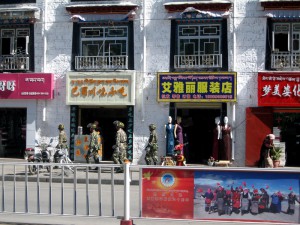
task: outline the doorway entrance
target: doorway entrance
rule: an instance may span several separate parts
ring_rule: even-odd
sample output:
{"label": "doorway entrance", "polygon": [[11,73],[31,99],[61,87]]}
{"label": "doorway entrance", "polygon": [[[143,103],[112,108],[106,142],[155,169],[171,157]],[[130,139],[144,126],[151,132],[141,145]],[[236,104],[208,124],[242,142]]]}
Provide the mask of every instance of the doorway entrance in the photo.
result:
{"label": "doorway entrance", "polygon": [[182,124],[184,138],[184,142],[188,143],[185,147],[184,151],[186,160],[188,164],[206,164],[208,159],[212,155],[213,145],[213,130],[215,126],[215,117],[219,117],[221,114],[221,109],[201,108],[176,108],[176,115],[182,117]]}
{"label": "doorway entrance", "polygon": [[[127,116],[128,108],[106,108],[101,107],[97,108],[79,108],[79,125],[83,127],[83,134],[88,134],[91,132],[87,126],[89,123],[93,123],[95,121],[99,121],[99,130],[102,137],[102,149],[103,153],[102,160],[106,161],[110,161],[113,153],[112,147],[115,143],[115,137],[116,131],[114,125],[113,127],[113,122],[116,120],[122,121],[126,127],[127,124]],[[125,126],[124,130],[126,130]]]}
{"label": "doorway entrance", "polygon": [[26,108],[0,108],[0,151],[1,157],[20,158],[24,158],[24,153],[26,146]]}

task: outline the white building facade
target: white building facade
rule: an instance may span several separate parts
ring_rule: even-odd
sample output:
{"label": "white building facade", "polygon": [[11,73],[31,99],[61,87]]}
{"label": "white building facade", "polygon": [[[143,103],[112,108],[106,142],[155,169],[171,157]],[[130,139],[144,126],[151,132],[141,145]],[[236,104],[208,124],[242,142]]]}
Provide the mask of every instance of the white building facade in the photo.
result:
{"label": "white building facade", "polygon": [[[115,134],[112,122],[118,120],[124,122],[128,137],[128,158],[135,164],[145,164],[145,149],[149,136],[148,125],[156,124],[159,143],[158,155],[163,157],[166,153],[165,125],[171,115],[173,124],[179,115],[182,120],[186,156],[188,164],[204,164],[211,155],[220,160],[230,160],[234,166],[255,166],[260,156],[260,146],[265,134],[278,132],[280,125],[273,122],[284,113],[298,121],[300,103],[293,100],[281,105],[288,98],[260,100],[259,94],[264,84],[260,77],[292,76],[292,85],[299,85],[298,46],[300,51],[298,28],[300,14],[297,10],[300,5],[293,1],[251,0],[215,0],[207,1],[147,0],[139,1],[135,0],[119,1],[39,0],[0,2],[1,55],[0,102],[2,137],[2,154],[7,157],[19,154],[21,148],[34,146],[34,140],[43,137],[49,138],[58,136],[57,124],[63,123],[70,138],[70,149],[71,157],[74,161],[83,162],[86,149],[76,142],[78,126],[83,126],[83,134],[89,134],[87,124],[98,120],[103,140],[102,160],[111,160]],[[53,80],[48,83],[49,92],[48,97],[43,97],[40,90],[30,98],[23,95],[12,97],[8,94],[7,83],[17,73],[20,79],[29,74],[39,74],[38,79],[50,76]],[[231,128],[231,146],[223,147],[223,141],[214,139],[215,117],[220,117],[222,124],[224,117],[228,117]],[[26,134],[21,145],[16,146],[11,143],[20,135],[12,132],[22,127]],[[25,58],[25,67],[17,67],[12,58]],[[289,147],[292,155],[299,145],[296,140]],[[299,91],[295,90],[289,98],[299,98]],[[213,84],[222,85],[214,93],[211,88]],[[166,88],[164,79],[169,79],[170,89]],[[270,123],[265,123],[261,116],[262,113]],[[299,133],[296,126],[296,133],[290,135],[296,138]],[[15,122],[20,115],[24,119],[19,122]],[[23,109],[18,114],[12,115],[18,109]],[[8,67],[9,62],[15,65]],[[261,110],[261,114],[254,110]],[[216,151],[215,144],[219,145]]]}

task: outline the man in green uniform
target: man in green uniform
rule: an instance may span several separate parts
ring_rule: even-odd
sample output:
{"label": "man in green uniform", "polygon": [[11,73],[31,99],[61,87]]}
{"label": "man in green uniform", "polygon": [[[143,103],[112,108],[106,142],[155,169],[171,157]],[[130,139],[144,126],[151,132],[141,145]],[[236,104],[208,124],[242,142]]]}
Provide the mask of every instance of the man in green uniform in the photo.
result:
{"label": "man in green uniform", "polygon": [[[122,122],[118,121],[114,121],[113,123],[116,129],[115,145],[113,147],[114,152],[113,150],[112,160],[113,160],[115,164],[124,164],[124,162],[126,159],[127,141],[127,135],[125,131],[123,130],[124,126],[124,125]],[[116,172],[123,172],[123,167],[122,168],[118,168],[117,167]]]}
{"label": "man in green uniform", "polygon": [[156,131],[156,127],[154,124],[150,124],[149,127],[150,132],[150,136],[148,142],[148,144],[145,150],[146,150],[146,154],[145,159],[147,165],[151,165],[151,160],[152,160],[154,165],[157,165],[158,161],[158,155],[157,157],[158,147],[158,143],[157,145],[158,140]]}
{"label": "man in green uniform", "polygon": [[97,126],[96,124],[92,124],[91,129],[90,127],[91,132],[90,137],[89,149],[87,154],[86,157],[86,161],[88,164],[91,163],[91,159],[93,156],[95,164],[99,164],[100,162],[100,157],[98,153],[98,151],[100,148],[100,139],[99,132],[96,131]]}
{"label": "man in green uniform", "polygon": [[57,148],[68,148],[67,141],[67,136],[64,129],[64,125],[63,124],[59,124],[58,127],[59,132],[58,143]]}
{"label": "man in green uniform", "polygon": [[[56,152],[54,154],[54,162],[57,163],[58,163],[59,159],[59,151],[62,149],[68,149],[67,140],[67,136],[64,129],[64,125],[63,124],[59,124],[58,127],[59,132],[58,143],[56,147]],[[55,166],[54,168],[56,168]]]}

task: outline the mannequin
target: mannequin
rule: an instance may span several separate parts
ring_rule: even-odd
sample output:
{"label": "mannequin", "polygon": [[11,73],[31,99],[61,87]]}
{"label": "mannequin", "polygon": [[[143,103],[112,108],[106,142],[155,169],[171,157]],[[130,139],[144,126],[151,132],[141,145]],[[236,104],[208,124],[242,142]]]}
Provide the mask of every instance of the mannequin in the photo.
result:
{"label": "mannequin", "polygon": [[232,144],[231,146],[232,140],[232,134],[231,127],[228,123],[228,118],[226,115],[224,118],[224,124],[221,129],[222,141],[222,156],[224,160],[231,160],[231,156]]}
{"label": "mannequin", "polygon": [[175,142],[174,135],[174,130],[175,126],[172,123],[172,118],[170,115],[168,118],[168,122],[165,126],[165,132],[166,144],[166,155],[168,156],[172,156],[174,153]]}
{"label": "mannequin", "polygon": [[178,143],[179,144],[183,144],[183,136],[181,122],[182,121],[181,117],[178,116],[176,122],[174,130],[174,136],[176,140]]}
{"label": "mannequin", "polygon": [[220,117],[216,117],[215,120],[215,127],[213,131],[213,144],[212,155],[215,160],[218,160],[219,158],[220,141],[221,139],[221,132]]}

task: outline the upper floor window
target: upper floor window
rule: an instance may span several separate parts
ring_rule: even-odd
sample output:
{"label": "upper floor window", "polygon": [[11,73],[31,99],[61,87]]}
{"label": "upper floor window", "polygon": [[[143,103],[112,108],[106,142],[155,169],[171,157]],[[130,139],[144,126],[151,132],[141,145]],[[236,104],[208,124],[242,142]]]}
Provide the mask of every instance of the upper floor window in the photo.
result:
{"label": "upper floor window", "polygon": [[0,27],[0,64],[1,70],[29,70],[29,48],[30,30],[29,26],[25,26],[17,28]]}
{"label": "upper floor window", "polygon": [[79,28],[79,35],[78,46],[77,55],[75,55],[75,70],[106,70],[125,69],[129,69],[129,55],[132,53],[129,49],[130,42],[132,38],[129,31],[130,27],[127,25],[119,25],[111,24],[95,26],[92,26],[88,24],[82,24]]}
{"label": "upper floor window", "polygon": [[271,53],[270,68],[273,69],[292,70],[299,69],[300,65],[300,23],[294,22],[276,22],[269,25],[272,27],[270,36],[271,42],[268,39],[269,45],[270,50],[271,48]]}
{"label": "upper floor window", "polygon": [[188,20],[176,20],[176,28],[174,52],[174,60],[173,65],[175,70],[180,69],[206,70],[208,69],[221,70],[228,66],[222,62],[226,62],[227,56],[226,31],[226,23],[219,19],[212,22],[207,22],[204,20]]}
{"label": "upper floor window", "polygon": [[36,3],[36,0],[1,0],[0,3],[0,5],[9,4],[17,4],[32,3]]}

